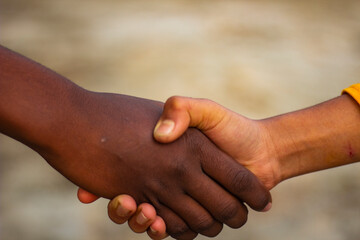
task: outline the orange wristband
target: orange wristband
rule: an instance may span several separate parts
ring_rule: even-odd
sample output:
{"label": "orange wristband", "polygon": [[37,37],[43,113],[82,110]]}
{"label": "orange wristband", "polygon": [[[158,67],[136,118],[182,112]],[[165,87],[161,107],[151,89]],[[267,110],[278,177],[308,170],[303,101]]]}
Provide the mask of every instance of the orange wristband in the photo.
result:
{"label": "orange wristband", "polygon": [[346,94],[345,93],[350,95],[351,96],[360,104],[360,84],[355,84],[347,88],[342,91],[342,94]]}

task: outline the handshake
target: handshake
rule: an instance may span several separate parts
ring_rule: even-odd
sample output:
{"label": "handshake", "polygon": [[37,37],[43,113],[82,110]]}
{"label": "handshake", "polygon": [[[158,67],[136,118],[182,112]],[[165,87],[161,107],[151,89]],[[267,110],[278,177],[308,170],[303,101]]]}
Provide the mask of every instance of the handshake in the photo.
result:
{"label": "handshake", "polygon": [[152,239],[162,239],[169,235],[177,239],[193,239],[199,234],[212,237],[220,233],[224,224],[237,229],[246,222],[248,211],[246,205],[257,211],[268,211],[271,207],[271,197],[269,190],[286,179],[308,173],[360,161],[360,156],[357,151],[360,147],[360,113],[359,106],[350,95],[358,90],[358,85],[348,89],[344,95],[310,108],[262,120],[252,120],[231,111],[209,100],[180,97],[171,97],[165,104],[150,100],[117,94],[91,92],[81,88],[68,80],[36,63],[0,46],[0,132],[20,141],[35,150],[53,167],[79,187],[78,197],[82,202],[91,203],[101,196],[112,200],[109,205],[109,216],[116,223],[128,222],[134,232],[147,232]]}
{"label": "handshake", "polygon": [[[211,101],[178,97],[172,97],[165,103],[163,112],[154,130],[154,137],[157,142],[152,139],[152,130],[155,125],[156,114],[147,111],[148,107],[142,109],[143,117],[132,115],[132,119],[139,124],[130,126],[126,135],[129,142],[136,142],[136,146],[124,148],[129,152],[125,154],[122,161],[132,160],[128,163],[132,170],[131,174],[127,174],[128,178],[122,175],[118,181],[131,186],[130,195],[120,195],[109,204],[109,215],[114,222],[121,223],[129,219],[130,227],[136,232],[143,232],[148,229],[148,235],[154,239],[161,239],[166,237],[166,232],[176,239],[194,239],[198,233],[212,237],[217,235],[222,229],[223,223],[233,228],[239,228],[246,222],[248,212],[245,203],[256,211],[268,211],[271,206],[271,197],[268,191],[279,182],[281,177],[276,165],[276,158],[271,156],[273,150],[267,146],[271,141],[264,128],[256,122],[230,111]],[[78,197],[83,202],[91,202],[98,197],[80,189]],[[141,135],[135,140],[131,140],[132,136],[138,136],[140,128]],[[141,99],[132,99],[144,103],[149,101]],[[147,202],[142,204],[136,209],[136,203]],[[152,124],[147,123],[150,118]],[[135,193],[134,188],[140,190]]]}
{"label": "handshake", "polygon": [[[198,234],[212,237],[218,235],[224,223],[233,228],[240,228],[246,221],[248,212],[245,204],[257,211],[268,211],[271,207],[271,197],[268,191],[284,180],[296,176],[353,162],[360,160],[353,155],[355,145],[359,147],[359,131],[351,137],[349,128],[353,125],[359,126],[359,120],[348,116],[359,117],[359,110],[356,102],[346,95],[337,98],[308,109],[258,121],[248,119],[209,100],[180,97],[171,97],[157,114],[161,115],[152,134],[157,143],[149,137],[152,133],[148,128],[155,126],[156,114],[147,111],[148,107],[141,110],[146,114],[139,120],[135,120],[140,125],[130,127],[132,132],[127,135],[132,136],[141,128],[141,139],[148,139],[152,146],[161,146],[162,150],[146,154],[145,163],[139,162],[140,168],[131,173],[144,188],[146,194],[145,199],[138,199],[136,191],[126,195],[121,195],[113,199],[108,206],[108,212],[111,219],[120,224],[129,220],[129,225],[134,232],[146,232],[152,239],[164,239],[168,234],[177,239],[193,239]],[[79,188],[79,200],[88,203],[96,200],[97,196]],[[141,156],[149,147],[135,147],[135,151]],[[133,101],[147,102],[149,100],[129,98]],[[146,116],[151,120],[152,124],[147,125]],[[130,119],[139,119],[134,114]],[[125,183],[132,184],[130,178]],[[346,145],[345,139],[349,140],[349,145]],[[346,135],[343,140],[338,137]],[[134,157],[139,161],[142,157]],[[145,202],[138,206],[135,204]]]}

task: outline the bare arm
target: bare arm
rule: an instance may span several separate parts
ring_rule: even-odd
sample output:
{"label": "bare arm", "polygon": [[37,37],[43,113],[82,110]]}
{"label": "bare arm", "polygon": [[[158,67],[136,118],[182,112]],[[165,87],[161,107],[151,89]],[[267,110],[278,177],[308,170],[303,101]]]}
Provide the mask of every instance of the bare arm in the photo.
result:
{"label": "bare arm", "polygon": [[[162,103],[134,97],[117,94],[91,92],[79,87],[63,77],[32,61],[3,47],[0,47],[0,132],[18,140],[38,152],[45,160],[73,183],[99,196],[112,198],[119,194],[129,194],[139,203],[150,202],[167,223],[168,233],[177,238],[192,239],[199,233],[213,237],[221,231],[223,222],[233,227],[239,227],[246,222],[247,211],[243,201],[253,208],[259,210],[263,209],[270,200],[270,195],[253,174],[238,164],[222,152],[197,130],[189,130],[182,139],[166,146],[155,142],[152,136],[152,130],[162,110]],[[182,202],[186,207],[179,206],[177,202]],[[240,182],[235,187],[232,182]]]}
{"label": "bare arm", "polygon": [[261,121],[268,133],[270,137],[273,147],[271,154],[277,156],[279,169],[278,172],[280,181],[303,174],[310,173],[316,171],[335,167],[360,161],[360,108],[357,102],[352,98],[346,94],[342,96],[312,107]]}
{"label": "bare arm", "polygon": [[1,132],[26,144],[34,148],[50,148],[54,143],[56,135],[60,135],[65,132],[60,123],[72,119],[78,119],[78,117],[69,115],[71,113],[79,115],[79,108],[80,110],[85,91],[68,80],[46,68],[5,48],[0,45],[0,128]]}
{"label": "bare arm", "polygon": [[316,171],[360,161],[360,111],[359,104],[349,95],[345,94],[339,97],[309,108],[262,120],[252,120],[231,111],[209,100],[178,97],[171,98],[166,102],[163,113],[155,131],[155,138],[161,142],[170,142],[180,136],[187,127],[197,127],[211,139],[223,150],[257,175],[268,188],[272,188],[280,182],[289,178]]}

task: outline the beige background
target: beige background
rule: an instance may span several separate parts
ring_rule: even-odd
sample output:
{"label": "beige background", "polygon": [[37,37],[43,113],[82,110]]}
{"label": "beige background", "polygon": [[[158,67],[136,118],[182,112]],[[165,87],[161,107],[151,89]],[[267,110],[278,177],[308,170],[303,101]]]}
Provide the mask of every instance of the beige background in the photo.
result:
{"label": "beige background", "polygon": [[[238,112],[254,118],[263,118],[309,106],[339,95],[341,89],[360,80],[360,1],[353,0],[293,1],[268,1],[264,0],[242,1],[164,1],[135,1],[105,0],[101,1],[1,0],[0,5],[0,43],[25,55],[55,70],[87,89],[121,93],[165,101],[171,94],[210,98]],[[38,155],[22,145],[2,135],[0,141],[0,240],[45,239],[61,240],[70,239],[147,239],[146,235],[135,235],[125,226],[116,226],[106,216],[106,199],[91,205],[82,205],[76,201],[76,188],[51,168]],[[272,191],[274,203],[272,211],[266,214],[250,212],[248,224],[239,230],[226,229],[215,239],[282,240],[312,239],[321,240],[358,240],[360,232],[360,164],[344,167],[301,177],[282,183]]]}

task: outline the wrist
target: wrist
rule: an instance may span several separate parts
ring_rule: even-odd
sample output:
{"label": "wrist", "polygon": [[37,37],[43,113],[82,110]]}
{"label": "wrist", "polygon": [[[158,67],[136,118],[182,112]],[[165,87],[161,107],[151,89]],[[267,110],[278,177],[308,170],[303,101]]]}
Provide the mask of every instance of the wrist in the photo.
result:
{"label": "wrist", "polygon": [[10,115],[15,118],[9,121],[9,136],[16,139],[30,147],[42,155],[54,151],[64,144],[70,141],[65,135],[75,128],[80,119],[83,102],[86,90],[82,89],[76,85],[66,81],[63,82],[57,82],[56,87],[48,87],[44,95],[38,94],[37,95],[26,97],[32,100],[24,100],[30,103],[22,108],[21,113],[12,113]]}
{"label": "wrist", "polygon": [[262,122],[268,131],[269,138],[271,143],[270,146],[271,155],[275,156],[278,167],[279,182],[296,176],[360,161],[360,156],[356,150],[360,148],[360,123],[359,121],[360,113],[358,104],[347,96],[342,96],[309,108],[263,120]]}
{"label": "wrist", "polygon": [[[38,128],[42,134],[37,134],[33,139],[37,147],[39,147],[41,151],[57,154],[61,154],[66,149],[74,147],[75,152],[77,147],[73,144],[79,141],[78,136],[80,136],[79,132],[83,131],[87,121],[86,110],[86,106],[89,100],[89,97],[92,93],[72,83],[70,86],[66,86],[60,96],[56,96],[59,98],[57,102],[56,101],[50,106],[51,110],[44,115],[44,120]],[[86,139],[80,139],[84,141]],[[35,150],[39,152],[36,148]]]}
{"label": "wrist", "polygon": [[62,125],[67,119],[72,117],[76,109],[75,105],[81,102],[78,98],[84,90],[74,84],[63,77],[39,64],[9,50],[0,46],[0,132],[13,138],[27,145],[35,150],[48,147],[57,136],[62,134],[63,130]]}
{"label": "wrist", "polygon": [[268,175],[271,175],[271,179],[270,177],[267,184],[266,184],[269,189],[271,189],[280,183],[283,179],[280,159],[282,158],[284,153],[281,150],[282,145],[276,140],[273,132],[275,129],[275,119],[264,119],[262,120],[258,120],[259,131],[261,138],[261,142],[263,143],[262,148],[266,154],[265,155],[266,162],[270,163],[270,171]]}
{"label": "wrist", "polygon": [[261,120],[263,125],[265,129],[268,154],[273,160],[274,180],[275,184],[274,186],[287,179],[297,175],[296,171],[299,170],[294,168],[294,166],[297,166],[302,149],[298,147],[298,140],[294,135],[296,134],[290,129],[292,128],[288,125],[288,121],[289,116],[283,115],[267,119]]}

